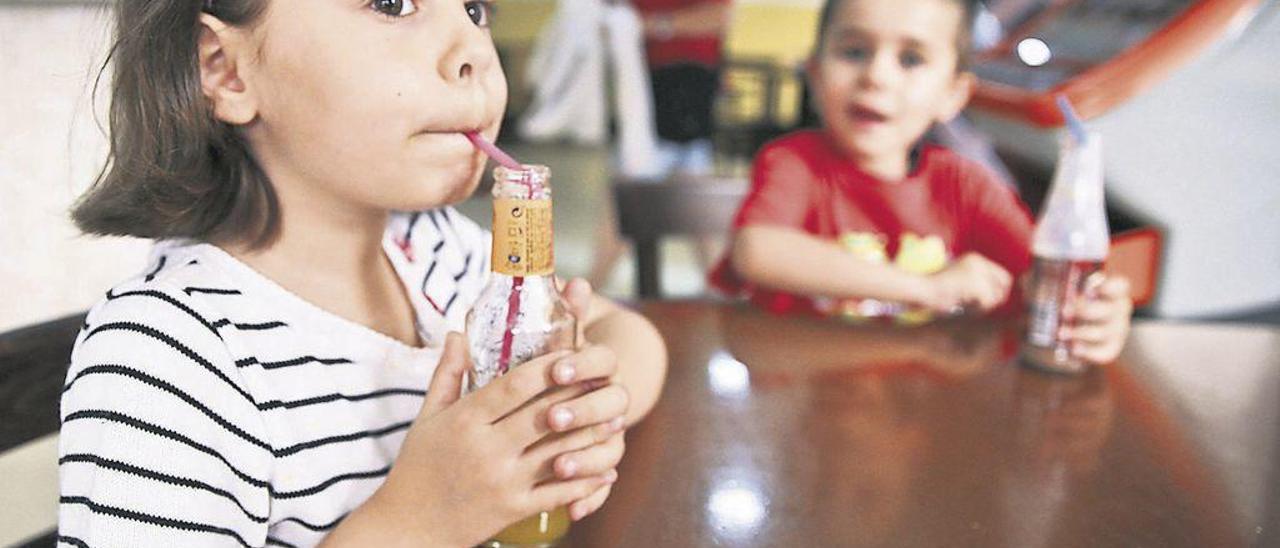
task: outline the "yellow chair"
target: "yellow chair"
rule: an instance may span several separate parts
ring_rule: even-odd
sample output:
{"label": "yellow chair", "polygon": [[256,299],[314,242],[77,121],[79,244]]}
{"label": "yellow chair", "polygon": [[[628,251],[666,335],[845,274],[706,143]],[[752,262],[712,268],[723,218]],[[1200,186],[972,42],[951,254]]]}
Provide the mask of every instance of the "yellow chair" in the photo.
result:
{"label": "yellow chair", "polygon": [[812,50],[822,0],[746,0],[735,1],[723,44],[721,91],[716,103],[717,144],[721,151],[733,155],[750,155],[765,140],[781,132],[795,127],[800,121],[802,109],[803,67]]}

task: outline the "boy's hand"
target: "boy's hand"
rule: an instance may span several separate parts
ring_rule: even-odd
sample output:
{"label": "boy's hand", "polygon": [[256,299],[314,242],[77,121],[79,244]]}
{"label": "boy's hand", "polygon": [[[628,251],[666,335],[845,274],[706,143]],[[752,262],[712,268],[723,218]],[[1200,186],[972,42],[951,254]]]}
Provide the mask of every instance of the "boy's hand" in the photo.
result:
{"label": "boy's hand", "polygon": [[[619,418],[626,412],[627,400],[620,387],[604,386],[615,373],[616,361],[599,356],[601,350],[590,348],[577,353],[559,352],[531,360],[465,398],[460,398],[463,378],[470,365],[465,336],[451,332],[419,413],[386,480],[370,501],[386,522],[413,528],[414,537],[447,545],[474,546],[508,525],[536,513],[594,498],[618,477],[613,469],[621,455],[621,444],[609,441],[621,430]],[[573,474],[554,475],[555,459],[564,453],[577,464]]]}
{"label": "boy's hand", "polygon": [[975,307],[984,312],[999,306],[1008,297],[1012,282],[1012,276],[1000,266],[979,254],[970,252],[965,254],[940,271],[928,277],[931,288],[929,299],[923,304],[934,311],[948,313],[963,307]]}
{"label": "boy's hand", "polygon": [[1064,324],[1062,336],[1069,341],[1071,354],[1093,364],[1110,363],[1118,357],[1128,336],[1133,305],[1130,295],[1130,284],[1126,278],[1118,276],[1106,276],[1100,273],[1092,276],[1086,284],[1085,301],[1077,307],[1067,307],[1064,311]]}

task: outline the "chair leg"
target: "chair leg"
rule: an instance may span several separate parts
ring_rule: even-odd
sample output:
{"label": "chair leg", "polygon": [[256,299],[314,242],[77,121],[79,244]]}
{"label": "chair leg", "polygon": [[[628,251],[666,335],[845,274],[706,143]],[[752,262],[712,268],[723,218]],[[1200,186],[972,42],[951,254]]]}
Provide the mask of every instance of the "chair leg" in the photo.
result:
{"label": "chair leg", "polygon": [[635,245],[636,257],[636,270],[637,292],[640,299],[658,299],[661,295],[659,275],[659,264],[657,241],[636,241]]}

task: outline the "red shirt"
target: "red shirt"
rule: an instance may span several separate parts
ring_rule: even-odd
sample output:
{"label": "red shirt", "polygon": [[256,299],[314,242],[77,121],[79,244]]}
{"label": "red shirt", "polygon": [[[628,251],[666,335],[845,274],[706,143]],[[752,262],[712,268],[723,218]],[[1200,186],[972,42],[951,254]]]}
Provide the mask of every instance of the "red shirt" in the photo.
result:
{"label": "red shirt", "polygon": [[[664,40],[660,40],[650,37],[646,37],[646,50],[648,66],[656,68],[681,63],[698,63],[713,68],[718,67],[720,59],[721,38],[718,34],[694,37],[681,37]],[[633,5],[642,17],[670,12],[705,2],[725,3],[729,0],[632,0]]]}
{"label": "red shirt", "polygon": [[[1001,265],[1016,277],[1029,269],[1032,221],[1028,211],[1015,192],[985,168],[942,147],[927,145],[921,152],[912,172],[903,181],[884,182],[864,172],[852,160],[846,159],[820,130],[805,130],[791,133],[767,144],[758,152],[753,166],[752,187],[735,219],[735,229],[750,225],[772,225],[793,228],[821,238],[839,241],[852,253],[872,262],[885,262],[922,274],[933,272],[965,253],[976,252]],[[726,258],[711,272],[711,284],[731,294],[747,296],[764,308],[776,313],[808,312],[877,316],[874,301],[840,301],[792,294],[754,286],[738,278]]]}

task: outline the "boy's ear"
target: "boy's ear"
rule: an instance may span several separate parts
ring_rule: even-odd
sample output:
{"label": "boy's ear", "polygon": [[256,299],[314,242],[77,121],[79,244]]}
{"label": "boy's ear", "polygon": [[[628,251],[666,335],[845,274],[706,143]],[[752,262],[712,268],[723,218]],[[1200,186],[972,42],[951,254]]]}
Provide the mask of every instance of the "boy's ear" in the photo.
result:
{"label": "boy's ear", "polygon": [[242,77],[241,70],[245,54],[248,50],[248,35],[209,14],[201,14],[197,50],[201,89],[203,94],[211,103],[215,117],[219,120],[232,125],[246,125],[257,116],[256,99]]}
{"label": "boy's ear", "polygon": [[821,110],[818,98],[816,92],[820,84],[821,74],[819,58],[817,52],[808,57],[804,65],[804,72],[809,92],[810,107],[821,116]]}
{"label": "boy's ear", "polygon": [[952,83],[950,88],[939,107],[936,122],[941,123],[948,122],[960,114],[968,103],[976,85],[976,77],[973,73],[965,71],[957,74]]}

